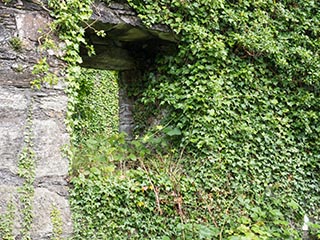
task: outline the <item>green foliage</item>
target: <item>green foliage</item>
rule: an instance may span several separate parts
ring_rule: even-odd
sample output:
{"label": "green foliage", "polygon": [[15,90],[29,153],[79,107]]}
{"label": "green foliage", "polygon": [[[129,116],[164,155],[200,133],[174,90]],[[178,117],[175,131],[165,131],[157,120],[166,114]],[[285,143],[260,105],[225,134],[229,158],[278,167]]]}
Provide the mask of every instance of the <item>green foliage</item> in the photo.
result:
{"label": "green foliage", "polygon": [[[21,203],[22,225],[21,232],[22,240],[31,240],[30,234],[31,226],[33,219],[32,205],[33,203],[34,189],[33,184],[35,176],[35,154],[33,148],[33,143],[32,128],[33,124],[32,117],[32,104],[28,107],[27,123],[25,127],[24,146],[21,153],[20,153],[18,165],[18,173],[19,177],[23,178],[24,182],[22,186],[18,188],[19,195],[19,199]],[[32,103],[34,100],[32,99]]]}
{"label": "green foliage", "polygon": [[78,1],[67,1],[51,0],[49,2],[49,6],[52,10],[51,15],[56,18],[51,27],[51,28],[59,31],[59,38],[66,44],[64,60],[71,65],[82,63],[82,59],[79,55],[79,50],[80,44],[86,44],[84,36],[85,28],[83,26],[92,14],[91,5],[92,0]]}
{"label": "green foliage", "polygon": [[36,65],[34,67],[32,72],[36,77],[31,83],[32,86],[38,89],[42,88],[41,87],[41,84],[46,83],[52,86],[53,85],[57,84],[59,79],[58,78],[56,74],[49,72],[49,68],[50,68],[46,58],[45,56],[44,58],[40,59]]}
{"label": "green foliage", "polygon": [[[22,49],[23,43],[21,39],[17,37],[14,37],[10,39],[9,42],[12,48],[16,51],[21,51]],[[4,2],[7,3],[9,2]]]}
{"label": "green foliage", "polygon": [[298,205],[294,200],[286,201],[281,192],[270,197],[269,192],[257,192],[255,196],[244,186],[232,184],[228,178],[220,178],[227,175],[228,171],[221,163],[210,158],[198,159],[188,158],[175,151],[165,143],[157,142],[149,136],[147,140],[135,140],[128,145],[125,141],[123,136],[114,136],[110,138],[91,140],[85,148],[88,154],[80,154],[76,156],[84,160],[81,168],[74,172],[74,176],[71,181],[74,187],[71,194],[71,203],[74,215],[75,229],[75,239],[124,239],[125,237],[133,239],[298,239],[299,235],[292,221],[300,210]]}
{"label": "green foliage", "polygon": [[7,240],[14,240],[13,231],[14,222],[15,216],[15,207],[12,200],[7,204],[6,208],[6,212],[0,215],[0,239]]}
{"label": "green foliage", "polygon": [[[79,92],[82,98],[86,96],[81,93],[86,85],[86,81],[84,80],[83,71],[78,65],[82,63],[82,60],[79,53],[80,45],[85,46],[88,50],[88,54],[90,55],[94,54],[94,50],[92,46],[87,43],[85,39],[85,29],[89,27],[92,29],[89,23],[89,19],[92,13],[91,4],[93,0],[77,1],[79,0],[69,1],[52,0],[48,2],[48,4],[51,10],[50,15],[56,19],[51,25],[51,29],[58,32],[59,39],[65,43],[65,46],[63,60],[69,65],[65,70],[65,79],[67,83],[67,89],[65,90],[69,97],[67,119],[68,130],[71,136],[71,141],[76,142],[78,137],[74,133],[74,129],[83,127],[81,124],[85,124],[84,122],[74,117],[82,114],[77,111],[81,110],[81,106],[77,105],[78,101],[78,96]],[[101,36],[105,35],[103,31],[96,31],[97,35]],[[88,86],[93,83],[93,78],[88,78]],[[77,126],[79,121],[81,126]]]}
{"label": "green foliage", "polygon": [[[124,140],[124,136],[115,136],[106,141],[101,141],[101,139],[95,143],[98,152],[103,145],[105,151],[102,155],[104,163],[103,165],[94,165],[90,162],[90,168],[80,169],[78,177],[71,178],[74,186],[71,196],[71,204],[74,212],[76,236],[75,239],[122,239],[126,237],[134,239],[161,239],[165,236],[182,236],[184,230],[176,227],[181,224],[181,216],[177,213],[180,211],[176,207],[180,199],[175,190],[174,182],[178,182],[175,179],[168,176],[169,167],[176,167],[174,162],[169,157],[162,160],[167,162],[161,167],[159,163],[160,159],[152,159],[154,156],[146,146],[140,141],[135,141],[131,144],[137,146],[130,151]],[[79,155],[79,157],[88,157],[85,155]]]}
{"label": "green foliage", "polygon": [[[320,5],[319,1],[205,0],[160,0],[128,0],[147,26],[166,24],[179,36],[178,51],[175,56],[159,56],[157,69],[151,71],[146,81],[146,88],[139,89],[143,104],[165,109],[164,128],[159,128],[157,134],[147,134],[146,137],[127,146],[121,136],[110,140],[104,136],[104,130],[93,124],[92,130],[85,122],[96,121],[101,115],[92,115],[90,108],[80,108],[84,117],[89,117],[77,127],[76,106],[82,106],[77,97],[80,88],[81,70],[76,64],[82,63],[78,52],[80,44],[84,43],[84,24],[90,16],[90,1],[54,1],[50,3],[57,20],[55,24],[67,46],[66,60],[69,64],[68,72],[70,101],[69,110],[69,128],[78,130],[85,139],[76,156],[71,202],[74,213],[76,238],[81,239],[200,239],[299,239],[303,213],[318,218],[320,213],[319,171],[320,145],[320,101],[319,92],[320,60],[319,55]],[[90,129],[88,137],[82,129]],[[83,85],[90,90],[90,81]]]}
{"label": "green foliage", "polygon": [[108,138],[117,132],[119,123],[118,102],[118,88],[116,74],[110,71],[102,71],[85,69],[81,69],[81,73],[77,79],[79,86],[73,100],[74,110],[71,121],[73,122],[73,139],[71,151],[73,157],[71,167],[72,170],[77,170],[88,167],[88,166],[97,164],[100,166],[106,163],[102,160],[108,157],[108,148],[104,145]]}
{"label": "green foliage", "polygon": [[[174,128],[178,128],[182,134],[180,144],[198,156],[210,156],[225,167],[225,171],[220,173],[220,178],[227,178],[236,194],[243,192],[251,198],[255,198],[260,194],[267,192],[272,196],[281,196],[282,201],[275,206],[286,214],[286,219],[290,218],[286,204],[292,201],[302,207],[293,217],[297,223],[305,211],[314,216],[319,215],[320,149],[319,69],[320,63],[319,52],[320,4],[315,1],[207,1],[187,1],[181,0],[169,1],[129,0],[130,4],[135,8],[148,27],[159,23],[168,25],[180,37],[178,53],[174,56],[158,58],[158,70],[149,75],[149,87],[144,93],[144,103],[158,103],[169,112],[167,119]],[[264,205],[273,205],[273,201],[267,200]],[[208,166],[209,170],[218,174],[217,170]],[[204,175],[197,175],[198,178],[204,179]]]}
{"label": "green foliage", "polygon": [[80,142],[86,139],[86,137],[97,134],[104,134],[109,136],[118,131],[119,120],[118,105],[118,95],[117,74],[110,71],[102,71],[86,69],[81,69],[81,76],[77,79],[79,86],[77,93],[76,103],[74,107],[75,109],[72,117],[75,125],[73,130],[76,132],[77,138],[76,142]]}
{"label": "green foliage", "polygon": [[311,223],[309,224],[311,236],[314,236],[316,240],[317,239],[320,239],[320,225],[319,220],[318,218],[318,222],[314,223]]}
{"label": "green foliage", "polygon": [[62,239],[61,234],[62,236],[62,224],[63,224],[62,220],[61,213],[57,207],[53,206],[51,211],[50,216],[53,227],[53,233],[51,239],[52,240],[58,240]]}
{"label": "green foliage", "polygon": [[5,5],[11,3],[13,1],[11,0],[2,0],[2,1]]}

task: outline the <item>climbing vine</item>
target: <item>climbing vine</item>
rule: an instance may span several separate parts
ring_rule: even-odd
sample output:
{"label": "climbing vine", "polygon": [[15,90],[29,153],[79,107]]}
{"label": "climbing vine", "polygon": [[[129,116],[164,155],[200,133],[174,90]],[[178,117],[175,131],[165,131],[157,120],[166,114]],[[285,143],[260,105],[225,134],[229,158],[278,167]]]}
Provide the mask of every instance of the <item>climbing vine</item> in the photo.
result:
{"label": "climbing vine", "polygon": [[[139,239],[300,239],[303,214],[309,215],[319,222],[320,148],[320,98],[319,94],[320,62],[319,53],[320,41],[320,3],[316,1],[285,0],[281,1],[217,0],[163,0],[159,1],[143,0],[129,0],[147,27],[157,24],[166,24],[179,36],[178,51],[175,56],[158,56],[157,68],[146,77],[147,87],[141,90],[142,102],[166,110],[166,115],[152,133],[127,145],[121,136],[89,142],[89,155],[78,156],[91,164],[86,168],[78,170],[72,180],[74,187],[71,200],[76,219],[76,238],[119,239],[126,237]],[[74,130],[75,124],[72,119],[76,98],[75,93],[79,86],[76,80],[80,75],[79,44],[85,44],[84,33],[87,21],[91,14],[90,1],[53,1],[49,3],[56,18],[55,26],[66,45],[65,60],[68,64],[68,91],[71,101],[69,109],[69,126]],[[105,164],[94,164],[87,159],[95,159]]]}
{"label": "climbing vine", "polygon": [[[72,139],[75,140],[75,135],[73,134],[73,130],[76,126],[77,122],[75,122],[73,116],[76,111],[74,108],[77,102],[77,92],[80,86],[77,79],[80,79],[81,71],[79,65],[82,61],[79,53],[81,44],[87,47],[89,55],[94,54],[94,49],[86,42],[84,34],[86,28],[91,27],[88,21],[92,13],[91,5],[92,1],[91,0],[79,1],[76,0],[72,1],[66,1],[52,0],[48,2],[51,13],[55,20],[50,27],[57,32],[58,32],[59,38],[65,45],[63,59],[68,65],[65,71],[65,78],[67,85],[66,92],[68,95],[69,100],[68,104],[67,123],[68,129]],[[98,33],[103,35],[103,31]]]}
{"label": "climbing vine", "polygon": [[85,140],[89,136],[93,136],[97,134],[103,134],[109,136],[117,132],[119,123],[118,94],[117,73],[110,71],[105,71],[89,69],[83,69],[82,67],[80,76],[77,80],[79,87],[77,90],[77,97],[78,101],[75,105],[75,110],[73,114],[73,119],[75,122],[74,130],[77,134],[75,143],[79,143]]}
{"label": "climbing vine", "polygon": [[60,210],[55,206],[52,206],[52,209],[50,213],[50,217],[53,228],[53,233],[51,237],[51,240],[59,240],[63,238],[61,236],[63,232],[62,228],[63,224]]}
{"label": "climbing vine", "polygon": [[14,240],[13,232],[14,228],[15,212],[15,206],[13,201],[12,199],[7,203],[6,207],[6,211],[2,214],[0,216],[0,238],[4,240]]}
{"label": "climbing vine", "polygon": [[[319,169],[320,117],[319,100],[320,75],[319,38],[320,22],[319,1],[188,1],[149,1],[129,0],[147,26],[162,23],[170,26],[180,37],[179,50],[176,56],[159,58],[157,71],[149,75],[150,87],[144,94],[144,104],[159,102],[163,106],[171,110],[167,120],[174,121],[173,125],[181,130],[181,143],[198,156],[202,154],[213,158],[219,165],[219,171],[214,164],[206,163],[209,167],[201,174],[197,174],[202,181],[212,182],[212,188],[219,186],[218,182],[204,177],[209,171],[221,174],[219,178],[226,178],[226,183],[220,189],[230,189],[229,196],[240,194],[251,198],[248,205],[273,206],[285,213],[288,219],[293,206],[300,214],[294,214],[298,221],[301,212],[305,212],[319,219]],[[256,194],[268,196],[262,204],[252,203],[258,199]],[[212,195],[217,195],[218,191],[213,191]]]}
{"label": "climbing vine", "polygon": [[[174,126],[181,130],[181,143],[197,155],[212,156],[219,165],[220,170],[215,169],[215,164],[209,164],[206,171],[220,172],[220,178],[227,178],[226,182],[230,189],[229,195],[240,194],[251,197],[251,205],[263,193],[269,196],[261,206],[274,206],[288,215],[292,206],[301,213],[305,212],[319,219],[319,164],[320,134],[319,121],[320,117],[319,100],[320,74],[319,39],[320,21],[319,3],[314,1],[160,1],[140,1],[130,0],[148,27],[160,23],[169,25],[180,37],[179,51],[175,57],[159,58],[158,71],[149,75],[150,88],[144,93],[144,103],[157,102],[171,110],[168,120],[174,119]],[[203,180],[213,181],[201,175],[197,175]],[[215,180],[211,185],[218,187]],[[279,202],[275,203],[273,197],[277,198]],[[302,215],[296,214],[297,220]],[[289,204],[290,200],[294,205]]]}
{"label": "climbing vine", "polygon": [[28,111],[27,122],[25,127],[24,146],[20,155],[18,165],[18,175],[25,180],[23,184],[18,190],[19,194],[19,199],[21,203],[21,208],[22,218],[21,225],[22,223],[21,234],[23,240],[27,240],[31,239],[30,234],[31,226],[33,219],[32,204],[33,206],[34,189],[33,184],[35,176],[35,154],[33,148],[33,139],[32,132],[33,122],[32,109],[33,99],[31,99],[31,103],[29,107],[28,106]]}

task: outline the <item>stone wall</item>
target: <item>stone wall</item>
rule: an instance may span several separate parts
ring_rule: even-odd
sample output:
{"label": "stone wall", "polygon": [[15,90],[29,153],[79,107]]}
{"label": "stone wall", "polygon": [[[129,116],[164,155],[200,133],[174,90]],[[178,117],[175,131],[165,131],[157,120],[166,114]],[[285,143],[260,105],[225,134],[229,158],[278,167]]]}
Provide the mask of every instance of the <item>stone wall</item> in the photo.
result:
{"label": "stone wall", "polygon": [[119,88],[119,132],[123,132],[127,134],[127,139],[130,140],[134,138],[133,134],[134,126],[135,126],[133,114],[134,108],[135,99],[131,96],[130,95],[130,88],[132,91],[132,89],[141,79],[141,73],[137,70],[133,70],[131,71],[121,71],[119,74],[118,84]]}
{"label": "stone wall", "polygon": [[[51,21],[47,8],[41,6],[41,1],[13,0],[9,1],[0,1],[0,238],[6,239],[5,234],[12,231],[15,239],[20,239],[29,234],[32,240],[45,239],[50,239],[54,232],[54,221],[62,220],[62,238],[66,238],[72,235],[72,225],[68,199],[68,160],[63,155],[61,149],[68,144],[69,139],[64,122],[66,113],[68,99],[64,92],[63,84],[59,84],[53,87],[43,86],[39,91],[31,88],[30,83],[35,77],[32,73],[33,66],[42,58],[46,56],[52,72],[63,77],[60,71],[64,65],[59,59],[61,52],[45,51],[40,51],[39,45],[41,41],[39,30],[46,32]],[[120,90],[119,94],[120,112],[120,131],[126,131],[130,137],[134,125],[132,114],[133,99],[129,97],[127,89],[138,82],[142,72],[146,71],[158,53],[170,52],[174,47],[175,37],[165,26],[155,26],[151,29],[146,29],[129,6],[121,1],[109,5],[96,1],[93,7],[94,13],[91,19],[94,28],[107,31],[107,38],[98,37],[88,28],[86,34],[89,42],[94,45],[97,55],[93,57],[86,56],[86,51],[82,51],[83,66],[90,68],[109,69],[122,71],[119,80]],[[54,211],[60,214],[59,219],[54,219],[50,216]]]}
{"label": "stone wall", "polygon": [[62,87],[57,85],[53,88],[45,87],[40,90],[31,90],[30,83],[34,78],[31,72],[33,67],[41,57],[47,56],[54,72],[58,71],[62,64],[52,53],[38,51],[39,29],[46,30],[51,20],[47,12],[38,5],[25,1],[12,1],[8,6],[0,1],[0,215],[0,231],[6,231],[1,228],[1,222],[10,221],[5,216],[9,205],[14,205],[14,236],[16,240],[22,238],[23,227],[25,219],[23,209],[25,205],[22,200],[25,193],[21,192],[26,181],[24,177],[19,177],[19,159],[21,159],[22,150],[27,146],[26,135],[30,134],[32,143],[31,147],[35,154],[35,177],[31,187],[31,198],[33,219],[30,234],[32,239],[49,239],[52,234],[53,226],[50,215],[54,208],[59,210],[63,224],[63,237],[71,236],[72,230],[71,216],[67,198],[68,194],[67,176],[68,172],[68,160],[62,156],[61,148],[68,143],[68,136],[64,122],[66,112],[67,98]]}

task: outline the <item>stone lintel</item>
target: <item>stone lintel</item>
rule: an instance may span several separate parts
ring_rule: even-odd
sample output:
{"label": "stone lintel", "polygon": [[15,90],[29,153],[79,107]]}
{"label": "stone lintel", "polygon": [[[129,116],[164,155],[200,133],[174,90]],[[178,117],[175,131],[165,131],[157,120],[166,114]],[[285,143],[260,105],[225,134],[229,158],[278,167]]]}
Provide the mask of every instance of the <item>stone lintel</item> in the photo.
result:
{"label": "stone lintel", "polygon": [[[130,54],[126,49],[110,45],[95,45],[95,50],[96,54],[92,57],[89,57],[89,56],[85,54],[82,56],[83,62],[82,66],[85,67],[89,68],[102,69],[104,70],[109,69],[121,71],[122,70],[127,70],[132,69],[136,67],[134,58],[130,56]],[[85,51],[87,50],[82,50]]]}
{"label": "stone lintel", "polygon": [[[122,29],[120,30],[127,29],[125,30],[135,29],[135,33],[131,34],[127,34],[128,36],[127,41],[146,40],[146,37],[151,38],[159,38],[159,39],[171,42],[177,42],[177,36],[172,32],[168,26],[164,25],[155,25],[150,28],[146,28],[136,13],[128,4],[124,3],[119,3],[119,1],[108,4],[100,1],[96,1],[93,5],[93,15],[91,16],[91,20],[95,29],[100,30],[105,30],[113,35],[113,37],[122,37],[124,33],[118,34],[112,33],[112,31]],[[140,31],[141,38],[137,38],[136,32]]]}
{"label": "stone lintel", "polygon": [[[145,27],[142,22],[138,17],[135,11],[124,1],[119,1],[108,4],[97,0],[92,6],[93,12],[90,21],[92,28],[86,30],[86,37],[89,43],[93,45],[95,49],[96,55],[89,57],[85,50],[81,51],[83,62],[82,66],[90,68],[116,70],[122,71],[124,70],[145,69],[148,64],[152,61],[158,53],[165,54],[172,54],[171,50],[175,47],[177,40],[176,36],[166,25],[156,25],[150,28]],[[92,29],[105,31],[106,37],[98,37]]]}

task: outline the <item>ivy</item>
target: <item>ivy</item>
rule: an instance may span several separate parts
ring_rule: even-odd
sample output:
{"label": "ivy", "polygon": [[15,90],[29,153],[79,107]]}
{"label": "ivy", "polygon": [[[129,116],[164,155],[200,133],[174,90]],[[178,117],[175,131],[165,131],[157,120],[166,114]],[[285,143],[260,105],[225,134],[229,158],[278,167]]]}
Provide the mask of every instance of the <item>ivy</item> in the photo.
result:
{"label": "ivy", "polygon": [[14,228],[15,212],[16,209],[12,199],[7,203],[6,207],[6,211],[2,214],[0,216],[0,235],[1,239],[6,240],[12,240],[14,239],[13,232]]}
{"label": "ivy", "polygon": [[[89,136],[83,146],[86,153],[77,156],[84,164],[74,172],[71,202],[74,210],[76,238],[111,239],[121,239],[128,237],[135,239],[300,239],[301,233],[302,216],[306,214],[314,219],[316,230],[319,219],[320,124],[319,63],[320,4],[316,1],[285,0],[281,1],[217,0],[163,0],[159,1],[143,0],[129,0],[147,27],[157,24],[166,24],[179,36],[178,50],[175,56],[158,56],[156,69],[151,69],[145,80],[146,88],[139,89],[142,103],[157,112],[166,112],[160,126],[140,140],[135,141],[127,146],[121,136],[110,138]],[[66,45],[66,62],[70,64],[67,71],[70,100],[69,115],[69,125],[72,130],[77,128],[73,118],[78,100],[76,94],[79,89],[78,79],[81,75],[79,51],[80,44],[85,44],[84,34],[87,21],[91,15],[90,1],[52,1],[48,4],[54,9],[55,26]],[[93,118],[102,118],[99,114]]]}
{"label": "ivy", "polygon": [[53,227],[53,233],[51,237],[51,240],[59,240],[63,238],[61,236],[63,232],[62,228],[63,224],[62,220],[61,213],[55,206],[52,206],[52,209],[50,213],[50,217]]}
{"label": "ivy", "polygon": [[[50,26],[51,30],[57,32],[60,40],[64,45],[62,60],[67,63],[67,67],[62,72],[64,75],[67,86],[66,90],[69,100],[68,105],[67,122],[68,130],[72,139],[74,139],[73,130],[72,130],[76,123],[73,120],[72,116],[75,111],[74,108],[77,102],[77,91],[79,88],[79,84],[77,80],[80,76],[81,70],[78,65],[82,63],[82,60],[79,53],[80,45],[87,46],[89,54],[94,54],[93,48],[86,42],[84,34],[85,34],[85,29],[90,26],[88,22],[92,12],[91,6],[92,2],[91,0],[81,1],[73,0],[67,1],[50,0],[47,5],[51,9],[50,13],[54,20]],[[40,64],[40,66],[34,70],[40,69],[40,73],[47,66],[44,60],[44,64]],[[52,43],[52,39],[48,38],[44,43]]]}
{"label": "ivy", "polygon": [[[287,208],[287,201],[292,201],[298,204],[298,212],[292,215],[292,221],[299,221],[304,211],[313,216],[319,218],[319,157],[319,112],[319,68],[320,64],[319,51],[319,3],[314,1],[179,1],[148,1],[130,0],[129,2],[138,12],[146,25],[165,24],[178,34],[180,38],[178,53],[173,57],[158,57],[158,70],[150,74],[148,89],[142,93],[144,104],[160,103],[160,107],[170,110],[166,121],[171,123],[172,127],[180,129],[182,134],[180,144],[195,154],[196,158],[203,156],[211,156],[224,168],[219,171],[211,166],[202,174],[198,174],[196,179],[208,181],[201,183],[209,188],[219,183],[203,176],[212,172],[223,178],[227,177],[226,184],[230,184],[230,191],[236,194],[245,194],[253,199],[265,192],[280,199],[284,198],[275,204],[272,199],[266,200],[263,207],[270,206],[283,209],[288,220],[291,210]],[[198,166],[197,160],[192,166]],[[220,186],[225,189],[225,185]]]}
{"label": "ivy", "polygon": [[18,188],[19,198],[21,205],[21,212],[22,216],[21,229],[21,236],[23,240],[27,240],[31,239],[30,232],[33,220],[33,206],[34,188],[33,184],[35,176],[35,155],[33,143],[33,135],[32,137],[33,129],[33,123],[32,106],[35,99],[31,99],[31,103],[28,109],[28,113],[26,126],[24,140],[24,147],[21,152],[19,157],[18,168],[18,173],[19,177],[23,178],[24,182],[22,186]]}
{"label": "ivy", "polygon": [[77,81],[79,85],[77,92],[77,102],[75,105],[75,110],[72,117],[75,123],[74,131],[77,136],[75,143],[79,143],[85,140],[88,136],[98,134],[103,134],[110,136],[118,131],[119,121],[118,91],[117,74],[110,71],[101,71],[90,69],[81,69],[81,73]]}

